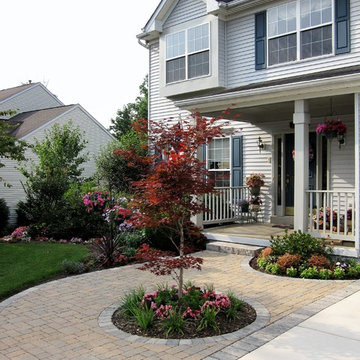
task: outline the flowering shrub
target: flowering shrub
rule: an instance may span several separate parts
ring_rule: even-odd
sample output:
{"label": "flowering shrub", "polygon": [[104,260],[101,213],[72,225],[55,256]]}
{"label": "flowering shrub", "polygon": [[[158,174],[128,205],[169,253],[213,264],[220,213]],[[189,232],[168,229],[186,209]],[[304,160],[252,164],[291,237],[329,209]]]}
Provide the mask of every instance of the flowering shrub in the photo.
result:
{"label": "flowering shrub", "polygon": [[346,126],[338,117],[338,119],[331,120],[333,119],[326,120],[321,124],[318,125],[316,129],[316,134],[319,135],[323,135],[329,138],[334,138],[338,136],[339,135],[345,135],[347,130]]}
{"label": "flowering shrub", "polygon": [[94,192],[89,192],[85,195],[83,197],[83,201],[89,212],[96,209],[100,211],[103,211],[110,201],[110,195],[106,192],[102,192],[96,191]]}
{"label": "flowering shrub", "polygon": [[272,237],[270,247],[264,249],[259,255],[256,260],[257,268],[268,273],[279,275],[286,275],[292,277],[299,277],[313,279],[321,279],[325,280],[334,279],[360,279],[360,264],[353,260],[349,259],[343,260],[334,260],[332,256],[332,247],[326,247],[324,243],[319,240],[299,231],[296,231],[289,235],[287,231],[284,236],[280,236]]}
{"label": "flowering shrub", "polygon": [[26,226],[22,226],[17,228],[12,232],[11,236],[13,241],[23,241],[28,242],[32,239],[31,238],[28,233],[28,227]]}
{"label": "flowering shrub", "polygon": [[265,177],[264,174],[260,173],[256,174],[257,173],[253,173],[248,177],[246,178],[246,182],[247,186],[252,187],[260,187],[264,186],[265,182],[264,184],[263,178]]}

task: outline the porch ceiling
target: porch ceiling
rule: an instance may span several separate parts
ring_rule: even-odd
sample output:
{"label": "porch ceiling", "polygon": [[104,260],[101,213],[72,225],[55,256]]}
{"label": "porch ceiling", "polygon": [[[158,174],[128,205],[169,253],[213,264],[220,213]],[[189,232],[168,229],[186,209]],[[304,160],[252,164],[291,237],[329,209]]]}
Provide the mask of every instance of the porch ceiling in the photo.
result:
{"label": "porch ceiling", "polygon": [[[292,101],[277,103],[241,108],[231,108],[229,118],[235,118],[235,114],[241,114],[240,121],[250,122],[254,124],[267,122],[282,121],[288,121],[292,120],[294,111],[294,102]],[[326,116],[335,115],[354,114],[354,98],[353,94],[347,94],[338,96],[315,98],[309,100],[310,113],[312,118],[324,117]],[[202,115],[211,117],[220,115],[222,111],[211,111],[213,112],[203,113]]]}

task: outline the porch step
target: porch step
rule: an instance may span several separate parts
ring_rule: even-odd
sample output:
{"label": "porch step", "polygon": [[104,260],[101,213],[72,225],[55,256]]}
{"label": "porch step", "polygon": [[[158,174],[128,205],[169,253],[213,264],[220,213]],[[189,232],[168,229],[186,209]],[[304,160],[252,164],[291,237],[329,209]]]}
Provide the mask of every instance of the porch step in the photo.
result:
{"label": "porch step", "polygon": [[261,248],[263,247],[240,244],[224,242],[216,241],[210,241],[206,246],[207,250],[220,252],[234,254],[238,255],[255,256],[256,251],[263,249]]}

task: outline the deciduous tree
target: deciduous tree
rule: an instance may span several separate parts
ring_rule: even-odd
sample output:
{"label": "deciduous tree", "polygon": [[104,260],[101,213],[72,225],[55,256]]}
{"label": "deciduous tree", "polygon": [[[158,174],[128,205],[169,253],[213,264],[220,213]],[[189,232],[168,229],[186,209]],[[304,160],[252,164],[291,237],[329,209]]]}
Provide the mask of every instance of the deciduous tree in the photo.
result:
{"label": "deciduous tree", "polygon": [[[151,271],[158,275],[174,273],[179,286],[179,298],[183,284],[183,275],[184,269],[194,268],[199,269],[203,259],[191,257],[184,254],[184,227],[191,217],[206,210],[204,206],[199,200],[204,194],[214,192],[214,184],[210,179],[203,163],[199,160],[197,155],[199,148],[213,139],[222,135],[221,127],[215,124],[215,118],[209,120],[195,113],[191,118],[175,124],[173,120],[149,123],[150,130],[149,141],[153,153],[140,160],[134,153],[128,152],[124,154],[120,149],[119,153],[129,158],[129,163],[135,166],[137,162],[151,164],[150,170],[141,180],[134,183],[136,190],[132,204],[134,211],[132,220],[137,227],[155,227],[164,226],[169,228],[169,240],[173,242],[178,251],[179,257],[171,260],[165,256],[154,256],[152,252],[142,251],[150,255],[144,258],[150,262],[142,268]],[[175,233],[181,239],[178,246],[173,239]],[[156,154],[164,154],[162,159]]]}

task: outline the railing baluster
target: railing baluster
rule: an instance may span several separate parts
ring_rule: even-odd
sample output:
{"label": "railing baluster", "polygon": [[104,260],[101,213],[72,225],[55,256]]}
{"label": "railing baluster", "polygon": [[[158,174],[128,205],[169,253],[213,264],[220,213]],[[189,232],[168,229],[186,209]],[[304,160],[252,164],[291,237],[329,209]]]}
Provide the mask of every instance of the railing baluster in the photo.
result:
{"label": "railing baluster", "polygon": [[310,232],[313,228],[313,220],[312,216],[313,212],[313,198],[312,193],[309,193],[310,212],[309,221],[309,226]]}

